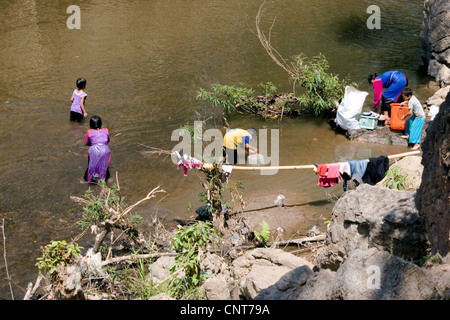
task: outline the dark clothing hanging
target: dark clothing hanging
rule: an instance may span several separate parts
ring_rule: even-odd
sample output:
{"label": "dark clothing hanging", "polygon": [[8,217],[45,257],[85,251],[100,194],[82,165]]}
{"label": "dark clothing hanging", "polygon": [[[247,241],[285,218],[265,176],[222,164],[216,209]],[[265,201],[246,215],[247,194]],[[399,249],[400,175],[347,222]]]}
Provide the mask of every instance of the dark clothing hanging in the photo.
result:
{"label": "dark clothing hanging", "polygon": [[386,172],[389,168],[389,160],[387,156],[382,156],[378,157],[370,158],[367,167],[366,171],[363,177],[362,178],[363,182],[372,185],[374,185],[380,181],[385,177]]}

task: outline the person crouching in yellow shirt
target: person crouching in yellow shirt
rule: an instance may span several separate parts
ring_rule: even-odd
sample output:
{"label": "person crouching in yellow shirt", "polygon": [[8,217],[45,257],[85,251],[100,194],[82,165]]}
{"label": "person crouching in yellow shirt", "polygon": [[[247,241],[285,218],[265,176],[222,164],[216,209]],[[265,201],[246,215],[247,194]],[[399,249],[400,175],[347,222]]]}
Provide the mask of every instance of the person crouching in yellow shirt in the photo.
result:
{"label": "person crouching in yellow shirt", "polygon": [[229,164],[245,163],[245,156],[243,160],[239,154],[238,149],[242,149],[246,152],[257,154],[257,148],[251,146],[249,141],[257,136],[256,130],[252,128],[246,130],[237,128],[228,131],[225,135],[223,141],[223,156],[226,160],[224,161]]}

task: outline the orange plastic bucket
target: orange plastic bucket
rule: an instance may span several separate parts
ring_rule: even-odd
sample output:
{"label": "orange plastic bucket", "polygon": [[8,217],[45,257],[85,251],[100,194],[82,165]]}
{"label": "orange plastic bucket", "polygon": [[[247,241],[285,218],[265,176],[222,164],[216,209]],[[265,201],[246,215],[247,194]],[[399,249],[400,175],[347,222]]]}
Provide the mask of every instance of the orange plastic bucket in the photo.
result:
{"label": "orange plastic bucket", "polygon": [[402,105],[399,103],[392,103],[390,104],[391,110],[391,129],[396,130],[405,130],[405,124],[409,117],[402,120],[401,117],[406,114],[407,114],[409,110],[407,105]]}

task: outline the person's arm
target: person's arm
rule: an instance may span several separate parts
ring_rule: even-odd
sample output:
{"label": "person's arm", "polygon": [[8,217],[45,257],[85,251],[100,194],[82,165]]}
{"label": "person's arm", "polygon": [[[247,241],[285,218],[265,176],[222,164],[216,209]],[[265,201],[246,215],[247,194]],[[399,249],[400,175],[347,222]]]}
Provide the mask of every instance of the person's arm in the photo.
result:
{"label": "person's arm", "polygon": [[88,115],[85,109],[84,103],[86,96],[82,96],[84,97],[81,97],[80,104],[80,106],[83,112],[84,117],[87,117]]}
{"label": "person's arm", "polygon": [[89,146],[91,145],[90,138],[90,132],[89,129],[86,133],[84,142],[85,144],[85,145]]}
{"label": "person's arm", "polygon": [[414,113],[413,112],[412,110],[409,110],[408,113],[405,114],[401,116],[401,120],[405,119],[405,118],[410,116]]}
{"label": "person's arm", "polygon": [[256,154],[257,152],[257,148],[252,147],[251,145],[247,143],[245,146],[247,150],[249,150],[250,153],[252,153]]}
{"label": "person's arm", "polygon": [[74,95],[72,94],[71,98],[71,102],[75,101],[74,100]]}
{"label": "person's arm", "polygon": [[247,150],[251,153],[257,153],[257,149],[251,146],[250,144],[251,136],[244,136],[243,139],[244,144],[246,149]]}

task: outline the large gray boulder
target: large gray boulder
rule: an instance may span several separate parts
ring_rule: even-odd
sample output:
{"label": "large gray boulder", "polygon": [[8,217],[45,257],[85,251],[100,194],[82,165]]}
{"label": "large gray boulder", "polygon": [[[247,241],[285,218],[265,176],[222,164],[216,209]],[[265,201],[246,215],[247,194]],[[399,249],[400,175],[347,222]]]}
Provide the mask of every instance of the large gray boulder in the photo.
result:
{"label": "large gray boulder", "polygon": [[316,263],[320,268],[327,268],[336,271],[354,249],[366,249],[375,247],[408,260],[421,258],[426,255],[426,251],[429,246],[423,225],[415,203],[416,191],[405,191],[393,190],[382,187],[363,184],[353,190],[347,191],[337,202],[333,209],[330,226],[327,233],[326,248],[317,256]]}
{"label": "large gray boulder", "polygon": [[431,121],[426,131],[426,136],[422,145],[423,154],[422,157],[422,163],[424,167],[421,186],[418,192],[418,207],[423,218],[423,223],[427,231],[431,245],[432,253],[440,253],[441,257],[447,255],[450,251],[450,242],[449,238],[450,222],[450,174],[449,170],[450,166],[450,92],[445,101],[440,105],[439,112],[433,121]]}
{"label": "large gray boulder", "polygon": [[422,267],[373,247],[368,249],[356,249],[350,252],[348,257],[336,272],[326,269],[321,269],[315,273],[305,266],[296,268],[283,275],[277,282],[261,291],[253,300],[415,300],[450,299],[450,264],[437,264],[428,268]]}
{"label": "large gray boulder", "polygon": [[274,284],[262,290],[253,300],[322,300],[327,299],[327,295],[330,287],[330,285],[335,278],[336,273],[328,269],[322,269],[318,272],[314,272],[307,266],[301,266],[303,267],[298,267],[286,273]]}
{"label": "large gray boulder", "polygon": [[[253,299],[263,290],[275,284],[287,273],[299,267],[304,267],[305,272],[311,271],[313,265],[306,260],[279,249],[265,248],[259,248],[248,252],[233,261],[232,266],[233,275],[238,281],[241,293],[248,299]],[[280,285],[285,288],[289,287],[289,280],[285,281]],[[288,276],[284,279],[290,278]]]}
{"label": "large gray boulder", "polygon": [[450,2],[447,0],[424,0],[424,16],[420,38],[424,54],[423,55],[423,59],[428,65],[428,74],[436,79],[442,88],[443,87],[450,84]]}
{"label": "large gray boulder", "polygon": [[351,252],[348,258],[336,273],[334,279],[330,284],[326,299],[361,300],[422,300],[447,298],[448,290],[450,287],[450,270],[441,268],[437,272],[420,267],[412,263],[383,251],[373,248],[363,250],[358,249]]}

